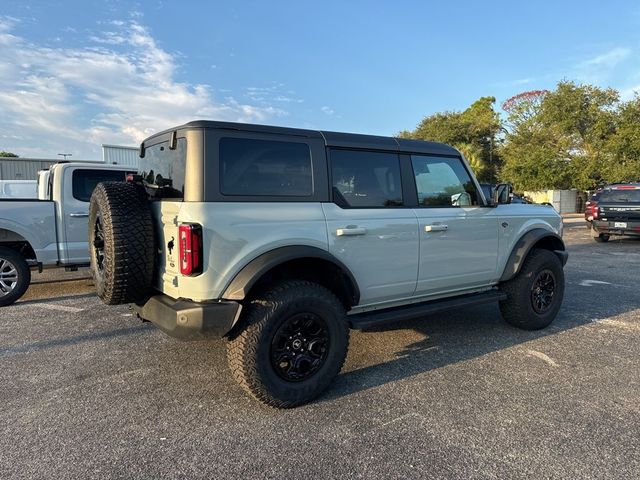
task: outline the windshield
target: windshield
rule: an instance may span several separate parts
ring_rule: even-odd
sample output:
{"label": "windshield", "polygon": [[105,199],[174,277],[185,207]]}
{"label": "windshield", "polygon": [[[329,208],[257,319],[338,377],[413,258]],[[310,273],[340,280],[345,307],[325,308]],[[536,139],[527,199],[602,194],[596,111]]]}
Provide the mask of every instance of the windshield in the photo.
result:
{"label": "windshield", "polygon": [[186,138],[178,138],[176,142],[176,149],[169,149],[169,142],[167,141],[150,146],[145,149],[144,157],[140,159],[139,169],[139,173],[143,178],[145,184],[153,197],[159,197],[177,199],[182,199],[184,195],[184,183],[186,164]]}
{"label": "windshield", "polygon": [[604,203],[640,203],[640,189],[612,189],[610,190],[605,190],[600,193],[599,202]]}

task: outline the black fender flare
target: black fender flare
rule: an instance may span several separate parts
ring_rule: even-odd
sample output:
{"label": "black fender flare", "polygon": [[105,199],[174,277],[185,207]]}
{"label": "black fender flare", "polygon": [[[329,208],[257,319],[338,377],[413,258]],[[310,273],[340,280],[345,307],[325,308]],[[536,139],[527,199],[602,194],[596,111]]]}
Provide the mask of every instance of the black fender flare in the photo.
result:
{"label": "black fender flare", "polygon": [[357,305],[360,298],[359,288],[355,278],[351,271],[339,260],[330,253],[320,248],[309,246],[287,246],[277,248],[262,254],[249,262],[239,271],[227,286],[222,296],[225,300],[244,300],[255,283],[265,274],[274,268],[288,261],[307,258],[318,259],[328,261],[338,268],[346,276],[352,290],[351,300],[353,305]]}
{"label": "black fender flare", "polygon": [[563,266],[566,264],[568,257],[564,243],[560,236],[543,228],[534,228],[523,235],[516,243],[507,261],[500,280],[501,282],[509,280],[518,274],[527,256],[532,248],[539,242],[544,240],[545,248],[554,252],[560,260]]}

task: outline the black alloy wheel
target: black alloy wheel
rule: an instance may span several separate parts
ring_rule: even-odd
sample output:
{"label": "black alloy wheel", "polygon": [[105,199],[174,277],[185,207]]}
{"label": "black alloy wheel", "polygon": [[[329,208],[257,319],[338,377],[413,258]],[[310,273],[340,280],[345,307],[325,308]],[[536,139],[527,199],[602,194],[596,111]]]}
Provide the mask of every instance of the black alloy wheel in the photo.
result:
{"label": "black alloy wheel", "polygon": [[553,300],[556,288],[556,280],[552,270],[546,269],[539,272],[533,283],[531,290],[531,301],[534,311],[539,314],[545,313],[553,303]]}
{"label": "black alloy wheel", "polygon": [[270,356],[273,369],[282,379],[294,382],[306,380],[314,375],[324,365],[330,345],[330,337],[326,322],[319,316],[313,313],[298,313],[286,319],[276,332],[272,340]]}

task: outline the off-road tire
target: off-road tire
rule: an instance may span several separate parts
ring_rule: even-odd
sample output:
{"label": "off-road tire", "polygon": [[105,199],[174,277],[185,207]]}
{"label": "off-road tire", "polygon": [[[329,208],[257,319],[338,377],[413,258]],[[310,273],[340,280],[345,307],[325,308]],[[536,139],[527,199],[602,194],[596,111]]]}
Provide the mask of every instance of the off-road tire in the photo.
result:
{"label": "off-road tire", "polygon": [[[507,299],[500,303],[500,309],[503,317],[507,323],[519,328],[529,330],[537,330],[547,327],[555,318],[561,306],[564,294],[564,273],[561,261],[552,251],[541,249],[534,249],[528,255],[519,273],[512,279],[501,284],[500,289],[507,294]],[[555,280],[555,289],[551,303],[543,313],[536,311],[532,298],[536,281],[543,272],[550,272]]]}
{"label": "off-road tire", "polygon": [[0,247],[0,264],[3,264],[2,260],[8,261],[15,269],[17,273],[17,280],[14,285],[12,281],[12,288],[10,292],[0,297],[0,307],[10,305],[14,303],[22,297],[28,288],[31,278],[31,274],[30,269],[24,257],[18,252],[12,249],[4,247]]}
{"label": "off-road tire", "polygon": [[602,234],[602,233],[595,236],[593,237],[596,242],[601,243],[605,243],[609,241],[610,237],[610,235],[608,234]]}
{"label": "off-road tire", "polygon": [[[88,232],[91,270],[99,298],[105,303],[112,305],[136,302],[145,298],[151,290],[154,266],[155,244],[152,217],[144,187],[122,182],[101,182],[95,189],[91,197],[89,212],[89,223]],[[98,260],[96,225],[97,220],[101,221],[103,241],[103,260]]]}
{"label": "off-road tire", "polygon": [[[259,401],[269,406],[279,408],[290,408],[304,404],[315,398],[327,387],[342,368],[348,348],[349,332],[344,306],[332,292],[320,285],[304,281],[291,280],[280,283],[255,296],[245,307],[240,325],[231,332],[227,339],[227,357],[232,374],[241,387]],[[329,345],[326,357],[321,367],[309,378],[298,381],[291,381],[281,378],[272,364],[271,349],[272,341],[282,325],[295,315],[309,313],[321,317],[328,328]]]}

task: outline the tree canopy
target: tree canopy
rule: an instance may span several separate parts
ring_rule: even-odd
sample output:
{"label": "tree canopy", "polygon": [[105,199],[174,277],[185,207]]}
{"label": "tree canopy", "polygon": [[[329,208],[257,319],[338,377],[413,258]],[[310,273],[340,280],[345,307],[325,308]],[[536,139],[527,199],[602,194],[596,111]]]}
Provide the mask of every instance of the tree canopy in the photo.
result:
{"label": "tree canopy", "polygon": [[401,137],[442,142],[458,148],[472,164],[476,175],[483,181],[491,181],[496,177],[500,163],[499,154],[496,147],[496,138],[502,127],[499,115],[493,108],[496,101],[494,97],[481,97],[463,111],[459,112],[451,111],[434,114],[424,118],[413,131],[403,131],[399,133]]}
{"label": "tree canopy", "polygon": [[20,157],[18,155],[10,152],[4,151],[0,151],[0,157],[5,157],[16,158]]}
{"label": "tree canopy", "polygon": [[519,93],[501,104],[506,115],[503,119],[494,109],[495,97],[481,97],[462,112],[442,112],[425,117],[413,131],[404,131],[399,134],[406,137],[444,142],[457,147],[468,160],[481,181],[494,181],[498,179],[514,184],[516,190],[567,188],[590,189],[608,183],[640,179],[640,95],[629,101],[621,101],[618,92],[614,89],[561,81],[554,90],[536,90]]}

